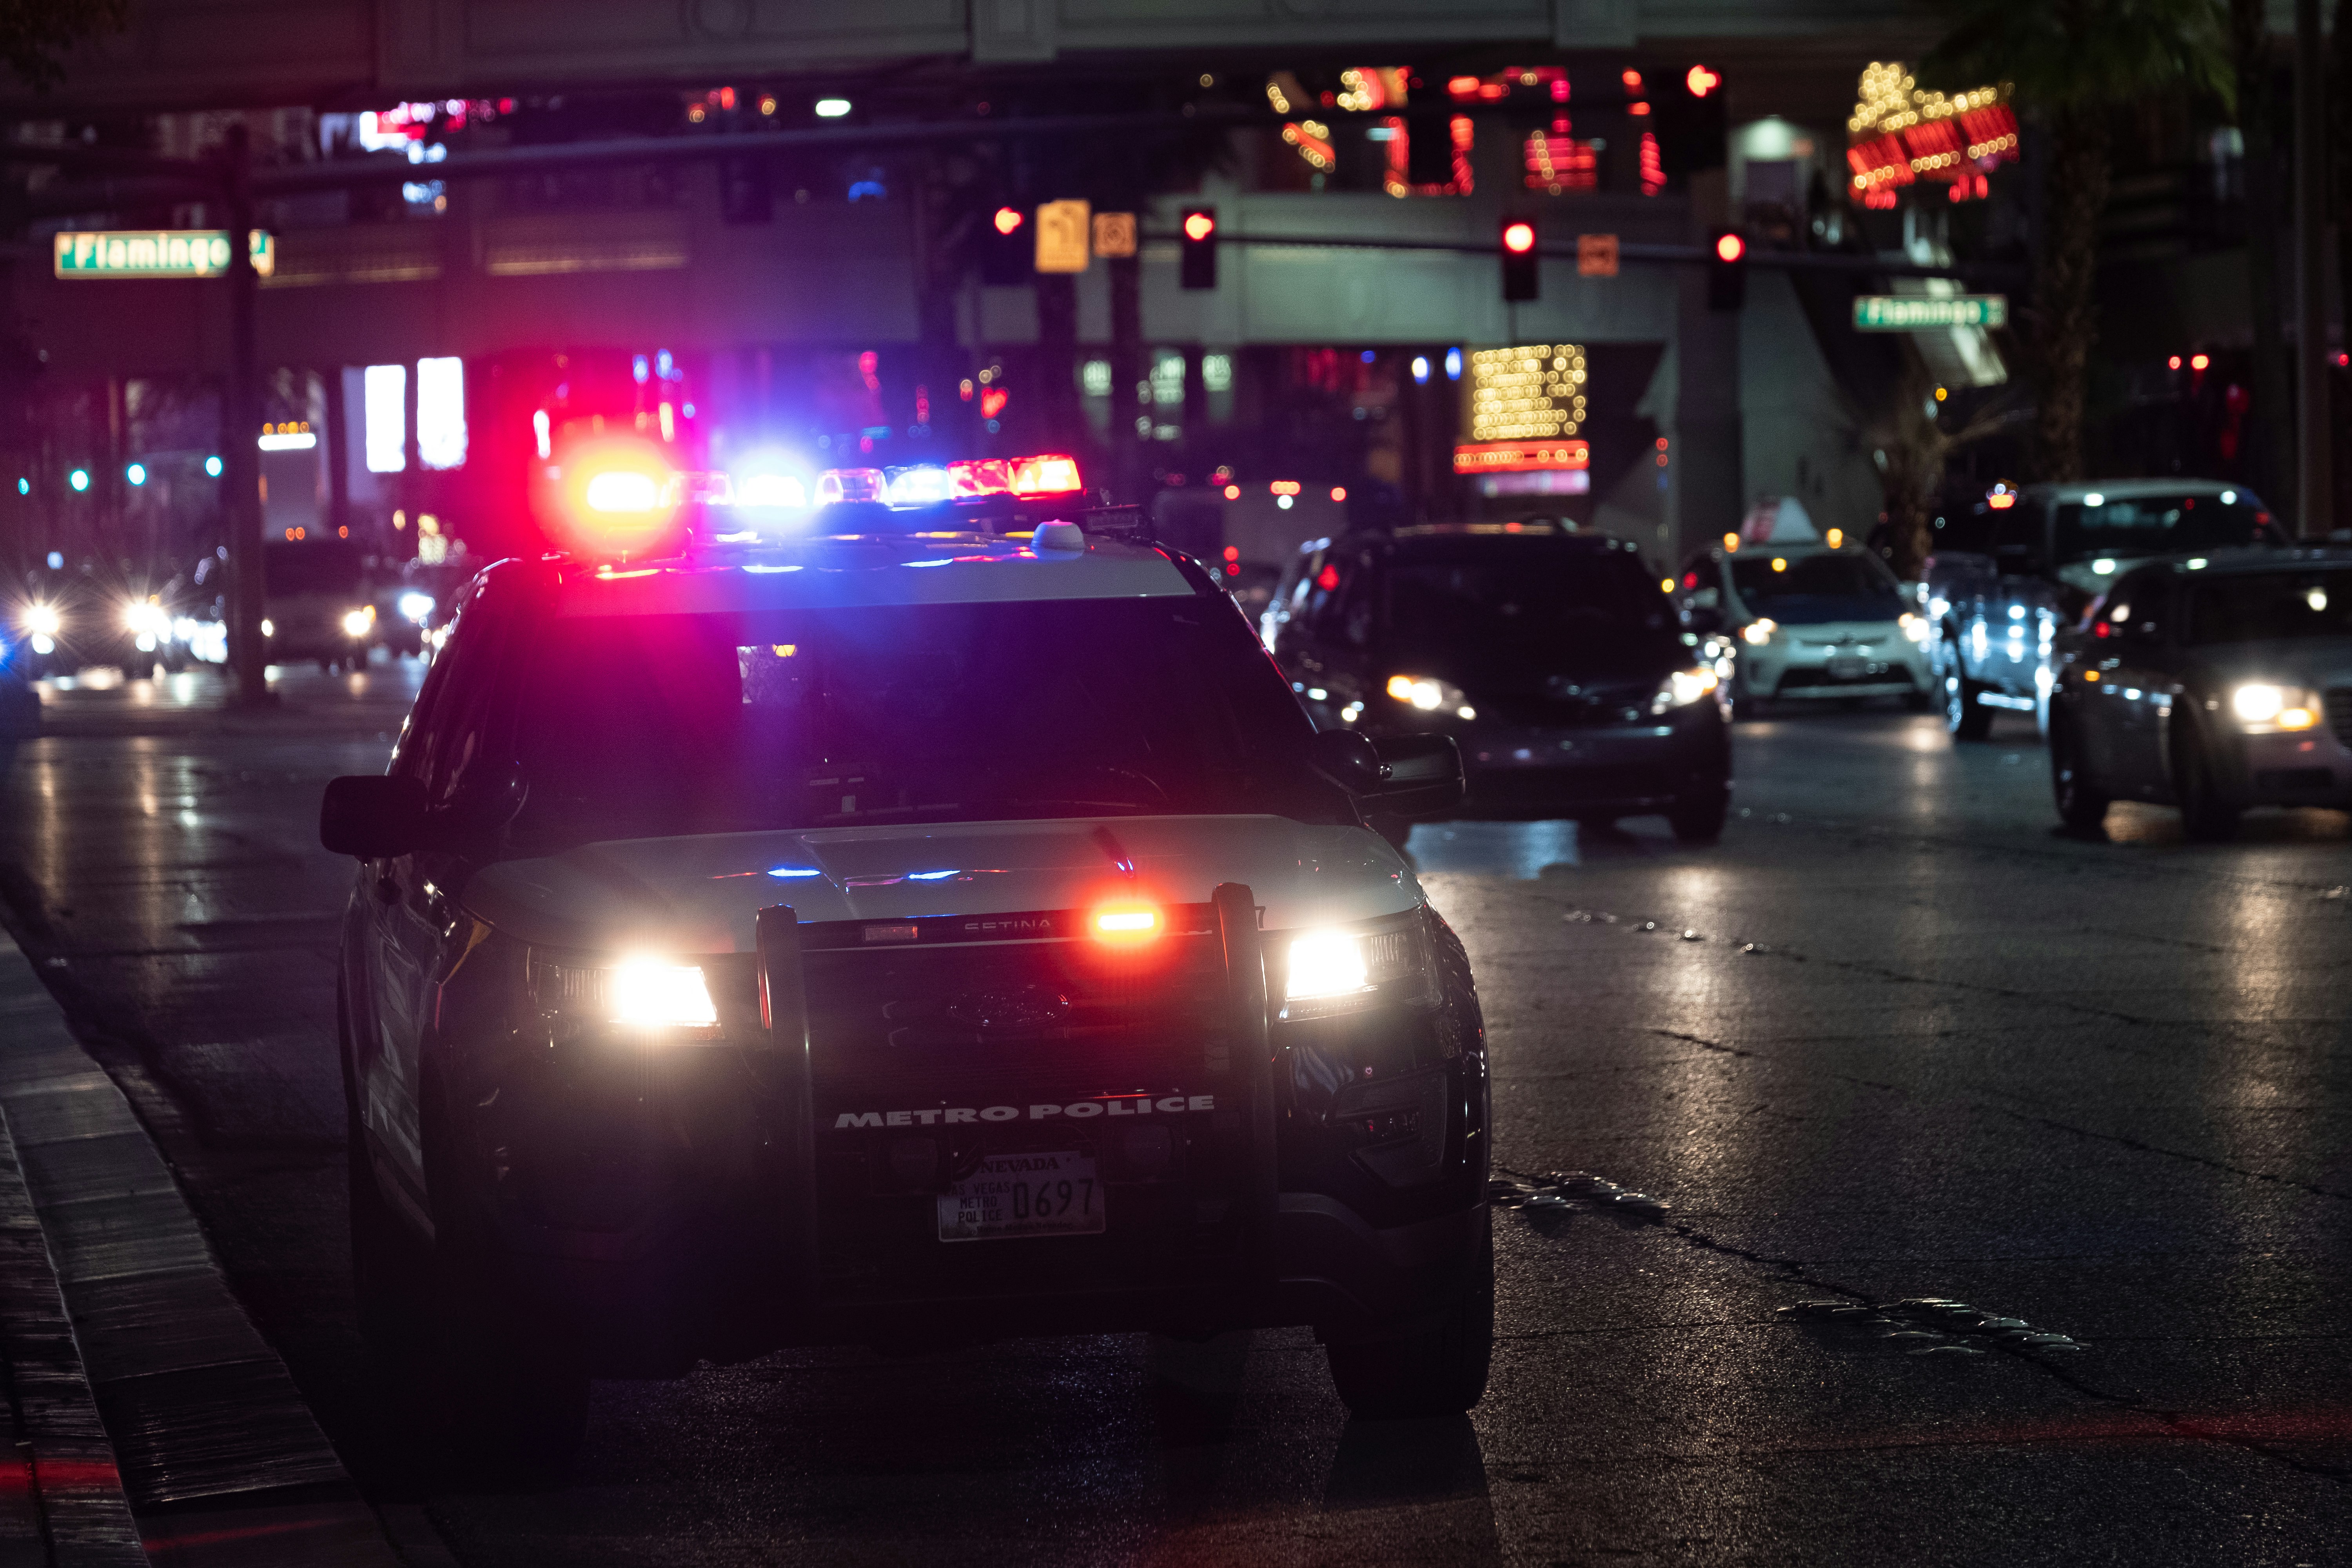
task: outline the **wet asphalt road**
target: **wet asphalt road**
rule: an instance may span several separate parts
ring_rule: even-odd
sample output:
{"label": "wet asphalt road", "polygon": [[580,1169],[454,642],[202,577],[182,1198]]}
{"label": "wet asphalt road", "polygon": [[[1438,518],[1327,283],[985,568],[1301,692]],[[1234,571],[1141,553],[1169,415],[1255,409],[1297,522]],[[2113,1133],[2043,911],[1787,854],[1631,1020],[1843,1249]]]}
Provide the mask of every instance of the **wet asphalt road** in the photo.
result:
{"label": "wet asphalt road", "polygon": [[[468,1563],[710,1563],[936,1558],[1058,1562],[2343,1563],[2352,1556],[2352,835],[2342,815],[2260,814],[2234,846],[2187,846],[2168,812],[2118,805],[2102,844],[2054,837],[2042,754],[2028,725],[2004,716],[1990,743],[1955,751],[1931,719],[1840,712],[1742,726],[1737,743],[1739,812],[1719,848],[1681,850],[1654,820],[1601,837],[1563,824],[1424,826],[1412,848],[1478,967],[1496,1071],[1497,1153],[1516,1197],[1497,1217],[1500,1343],[1489,1397],[1466,1422],[1349,1426],[1304,1331],[1177,1348],[1138,1338],[1020,1342],[930,1359],[800,1352],[667,1384],[600,1384],[587,1451],[568,1490],[520,1497],[471,1489],[437,1473],[361,1377],[344,1264],[340,1105],[331,1039],[332,922],[350,873],[314,846],[317,791],[330,774],[379,768],[418,671],[380,665],[361,677],[289,676],[280,714],[223,719],[207,676],[48,694],[50,731],[0,770],[0,886],[7,915],[173,1160],[239,1292],[397,1535]],[[1571,1171],[1657,1196],[1671,1207],[1601,1204]]]}

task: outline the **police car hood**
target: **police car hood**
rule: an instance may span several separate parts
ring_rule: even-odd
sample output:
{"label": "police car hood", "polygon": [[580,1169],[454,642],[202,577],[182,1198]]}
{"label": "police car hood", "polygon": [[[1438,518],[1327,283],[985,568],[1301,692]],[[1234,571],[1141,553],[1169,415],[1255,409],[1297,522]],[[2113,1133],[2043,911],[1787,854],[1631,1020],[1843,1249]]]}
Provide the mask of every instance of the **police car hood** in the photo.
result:
{"label": "police car hood", "polygon": [[1271,816],[1153,816],[835,828],[601,842],[547,858],[502,862],[478,872],[463,892],[464,906],[492,927],[532,945],[604,951],[752,952],[757,910],[789,904],[800,921],[898,920],[1082,908],[1105,897],[1144,896],[1170,903],[1205,903],[1221,882],[1247,884],[1269,931],[1366,920],[1414,908],[1424,895],[1406,861],[1376,834],[1360,827],[1310,826]]}

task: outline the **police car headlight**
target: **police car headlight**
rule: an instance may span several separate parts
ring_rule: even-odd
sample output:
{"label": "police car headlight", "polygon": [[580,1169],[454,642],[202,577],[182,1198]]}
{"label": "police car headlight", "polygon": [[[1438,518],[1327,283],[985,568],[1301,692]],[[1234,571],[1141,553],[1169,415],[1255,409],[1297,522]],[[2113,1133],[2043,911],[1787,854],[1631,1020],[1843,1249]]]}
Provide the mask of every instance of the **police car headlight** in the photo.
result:
{"label": "police car headlight", "polygon": [[2252,734],[2291,732],[2312,729],[2320,722],[2325,706],[2318,693],[2297,687],[2250,682],[2234,689],[2231,695],[2231,712],[2245,731]]}
{"label": "police car headlight", "polygon": [[1906,612],[1898,616],[1898,625],[1905,637],[1913,643],[1923,644],[1927,641],[1931,633],[1930,623],[1919,616]]}
{"label": "police car headlight", "polygon": [[1654,694],[1651,706],[1653,714],[1663,714],[1673,709],[1688,706],[1717,690],[1721,679],[1712,668],[1702,667],[1693,669],[1673,671]]}
{"label": "police car headlight", "polygon": [[1376,1006],[1425,1003],[1434,994],[1434,973],[1425,930],[1418,912],[1367,927],[1312,930],[1294,935],[1284,950],[1281,1018],[1295,1020],[1364,1011]]}
{"label": "police car headlight", "polygon": [[534,1004],[558,1043],[588,1036],[644,1039],[652,1043],[697,1043],[719,1039],[719,1017],[701,966],[647,957],[629,957],[610,964],[565,963],[534,958],[530,970]]}
{"label": "police car headlight", "polygon": [[1437,679],[1406,674],[1390,676],[1385,685],[1386,693],[1391,699],[1423,712],[1441,712],[1466,720],[1475,718],[1475,710],[1469,706],[1466,696],[1458,687]]}

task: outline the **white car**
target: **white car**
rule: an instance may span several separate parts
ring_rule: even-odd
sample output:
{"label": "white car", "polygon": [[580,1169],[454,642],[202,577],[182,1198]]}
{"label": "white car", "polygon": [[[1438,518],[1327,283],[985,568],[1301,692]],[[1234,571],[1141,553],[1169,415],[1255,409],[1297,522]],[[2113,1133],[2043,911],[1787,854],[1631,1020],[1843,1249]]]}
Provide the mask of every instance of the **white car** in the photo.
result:
{"label": "white car", "polygon": [[1931,630],[1885,563],[1867,550],[1817,542],[1761,543],[1712,548],[1685,563],[1676,589],[1693,631],[1718,631],[1737,640],[1732,694],[1735,715],[1752,717],[1766,701],[1815,702],[1897,698],[1916,710],[1928,707],[1934,687],[1927,644]]}

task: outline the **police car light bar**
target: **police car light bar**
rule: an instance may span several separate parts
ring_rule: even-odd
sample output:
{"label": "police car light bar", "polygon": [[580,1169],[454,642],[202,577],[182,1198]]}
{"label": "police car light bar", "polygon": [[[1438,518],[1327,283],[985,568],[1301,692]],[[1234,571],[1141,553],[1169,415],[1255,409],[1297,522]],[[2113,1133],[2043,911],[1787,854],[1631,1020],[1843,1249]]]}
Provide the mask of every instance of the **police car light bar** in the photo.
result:
{"label": "police car light bar", "polygon": [[948,469],[939,466],[926,464],[889,468],[882,498],[887,504],[897,509],[930,505],[950,500],[954,491]]}
{"label": "police car light bar", "polygon": [[1154,904],[1134,900],[1117,900],[1097,907],[1088,921],[1096,940],[1116,945],[1131,945],[1149,942],[1159,936],[1165,923],[1161,912]]}

